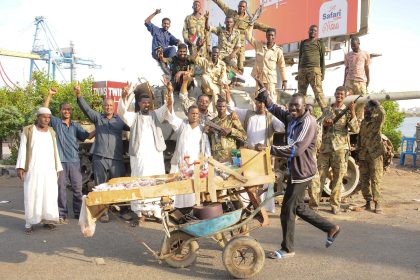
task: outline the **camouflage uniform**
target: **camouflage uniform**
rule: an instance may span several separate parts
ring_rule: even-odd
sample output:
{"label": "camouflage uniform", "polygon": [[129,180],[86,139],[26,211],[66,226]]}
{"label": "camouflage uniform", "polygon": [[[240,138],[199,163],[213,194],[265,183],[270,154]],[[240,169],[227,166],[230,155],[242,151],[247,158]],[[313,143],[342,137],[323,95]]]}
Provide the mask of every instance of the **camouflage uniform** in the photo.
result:
{"label": "camouflage uniform", "polygon": [[[171,74],[171,83],[173,84],[175,92],[179,92],[180,88],[182,84],[182,76],[179,82],[177,83],[175,79],[175,75],[180,71],[187,71],[188,68],[193,68],[194,65],[190,57],[187,57],[185,61],[181,62],[178,57],[179,56],[175,56],[171,58],[168,58],[167,60]],[[193,83],[191,80],[188,84],[188,90],[190,90],[193,85]]]}
{"label": "camouflage uniform", "polygon": [[[334,124],[330,127],[324,127],[322,138],[322,142],[318,159],[318,169],[320,176],[320,185],[324,186],[330,167],[332,168],[332,174],[330,203],[332,208],[338,210],[340,207],[342,180],[347,171],[347,164],[349,153],[350,144],[349,141],[349,132],[357,133],[359,130],[358,122],[356,117],[352,118],[350,111],[349,111],[344,115]],[[347,107],[343,104],[341,108],[337,109],[330,108],[327,116],[334,119],[336,115],[340,113],[340,112]]]}
{"label": "camouflage uniform", "polygon": [[193,36],[199,36],[202,41],[203,41],[203,45],[200,50],[200,55],[205,57],[209,57],[208,42],[209,44],[208,37],[208,33],[205,29],[205,17],[200,14],[198,18],[192,14],[186,17],[184,21],[183,34],[184,41],[188,46],[189,51],[190,55],[194,55],[197,50],[197,45],[190,41]]}
{"label": "camouflage uniform", "polygon": [[384,122],[385,112],[381,105],[379,108],[375,109],[370,120],[364,119],[361,124],[360,132],[358,136],[359,159],[360,181],[359,183],[361,187],[363,196],[366,201],[370,201],[379,202],[380,198],[381,198],[379,185],[383,174],[383,160],[384,148],[381,136],[381,130]]}
{"label": "camouflage uniform", "polygon": [[314,93],[316,101],[322,109],[327,108],[327,104],[324,97],[322,86],[322,78],[325,73],[325,62],[324,58],[325,48],[323,43],[320,39],[312,41],[309,39],[300,42],[299,53],[298,76],[298,92],[306,96],[308,86],[310,85]]}
{"label": "camouflage uniform", "polygon": [[213,132],[210,136],[212,155],[214,159],[220,162],[231,162],[231,151],[237,148],[236,144],[236,140],[241,140],[239,141],[245,142],[247,138],[246,133],[239,119],[232,120],[231,115],[227,115],[222,120],[219,116],[215,118],[211,121],[224,128],[231,128],[232,132],[227,136],[221,136],[219,132]]}
{"label": "camouflage uniform", "polygon": [[229,59],[228,57],[237,47],[241,47],[240,34],[239,30],[233,27],[232,33],[228,33],[224,27],[210,27],[210,31],[214,33],[218,36],[218,45],[220,52],[219,59],[223,60],[226,64],[230,66],[237,67],[237,58]]}
{"label": "camouflage uniform", "polygon": [[[316,173],[311,182],[311,184],[308,190],[309,198],[310,196],[309,206],[312,208],[317,208],[319,205],[321,193],[321,189],[319,172],[320,171],[316,170]],[[317,132],[316,147],[313,151],[313,156],[316,161],[321,145],[322,141],[322,128],[319,124],[317,127]]]}
{"label": "camouflage uniform", "polygon": [[[214,3],[218,5],[220,9],[224,12],[226,16],[232,17],[234,20],[234,28],[238,29],[240,33],[240,40],[241,48],[239,52],[237,57],[238,61],[238,69],[243,71],[244,67],[245,55],[245,34],[250,25],[249,23],[251,19],[247,14],[243,15],[239,15],[237,11],[229,8],[222,0],[213,0]],[[260,30],[264,32],[270,27],[264,24],[256,22],[254,24],[254,29]]]}

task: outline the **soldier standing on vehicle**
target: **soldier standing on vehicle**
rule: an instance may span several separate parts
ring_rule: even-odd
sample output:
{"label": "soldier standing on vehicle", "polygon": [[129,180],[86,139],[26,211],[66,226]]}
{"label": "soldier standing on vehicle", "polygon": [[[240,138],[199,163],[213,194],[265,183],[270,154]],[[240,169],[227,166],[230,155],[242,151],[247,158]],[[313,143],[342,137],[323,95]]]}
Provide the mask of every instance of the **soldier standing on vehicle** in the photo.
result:
{"label": "soldier standing on vehicle", "polygon": [[324,58],[325,48],[323,42],[319,39],[317,39],[318,29],[317,25],[311,25],[308,32],[309,38],[300,42],[299,52],[298,75],[298,92],[306,96],[308,87],[310,84],[317,102],[323,112],[327,107],[327,105],[323,95],[322,82],[325,77],[325,63]]}
{"label": "soldier standing on vehicle", "polygon": [[[278,46],[275,43],[276,30],[272,28],[268,28],[266,32],[266,42],[257,41],[252,35],[253,26],[250,26],[250,28],[246,30],[246,36],[247,40],[255,49],[256,58],[255,59],[255,63],[251,74],[254,78],[262,74],[261,80],[265,88],[269,91],[273,98],[277,103],[278,97],[276,89],[277,79],[277,69],[278,67],[282,83],[282,90],[285,90],[287,82],[285,72],[285,63],[282,49]],[[257,90],[259,86],[257,82]]]}
{"label": "soldier standing on vehicle", "polygon": [[[226,17],[231,17],[234,21],[234,28],[239,30],[240,34],[240,49],[237,56],[238,64],[238,69],[242,74],[244,69],[245,53],[245,33],[249,26],[252,19],[246,14],[247,6],[247,1],[239,1],[237,10],[230,9],[224,2],[223,0],[213,0],[214,3],[219,6],[220,9],[225,13]],[[254,24],[254,28],[262,31],[266,32],[269,26],[261,23],[255,22]]]}
{"label": "soldier standing on vehicle", "polygon": [[232,67],[237,68],[238,64],[237,55],[240,50],[241,46],[240,33],[234,26],[234,22],[233,17],[227,16],[225,19],[225,27],[217,27],[209,26],[208,21],[208,13],[206,13],[206,29],[212,32],[218,36],[218,47],[220,52],[219,57],[222,60],[229,66]]}
{"label": "soldier standing on vehicle", "polygon": [[[350,91],[351,89],[353,95],[361,95],[363,96],[367,94],[367,87],[370,81],[370,73],[369,68],[370,60],[370,56],[367,52],[360,49],[360,41],[358,37],[351,37],[351,44],[352,52],[350,52],[345,55],[344,62],[345,67],[344,84]],[[362,104],[356,104],[356,113],[359,123],[359,125],[363,118],[364,105]]]}
{"label": "soldier standing on vehicle", "polygon": [[[347,171],[347,163],[349,155],[350,144],[349,139],[349,132],[355,133],[359,132],[359,128],[355,112],[354,103],[350,104],[348,110],[344,103],[347,91],[345,87],[341,86],[335,90],[335,103],[331,105],[326,116],[323,121],[323,128],[322,141],[317,163],[320,177],[320,186],[324,186],[330,168],[332,168],[332,180],[330,186],[331,191],[330,200],[331,210],[333,214],[340,214],[341,192],[343,178]],[[337,119],[336,118],[343,110],[347,110],[346,114]]]}
{"label": "soldier standing on vehicle", "polygon": [[[192,55],[196,54],[198,51],[201,56],[208,57],[209,53],[208,46],[209,46],[208,37],[208,33],[205,29],[205,17],[200,13],[201,5],[200,1],[193,1],[193,14],[187,16],[184,21],[183,34],[184,43],[188,45],[189,54]],[[197,44],[202,45],[201,49],[197,50],[197,49]]]}
{"label": "soldier standing on vehicle", "polygon": [[383,161],[384,147],[381,136],[381,131],[385,118],[385,111],[378,101],[370,100],[366,105],[364,109],[364,118],[361,124],[360,132],[358,136],[358,152],[360,176],[360,184],[363,196],[366,201],[365,210],[372,210],[372,199],[375,204],[374,212],[378,214],[382,213],[382,209],[380,203],[381,198],[380,185],[383,173]]}
{"label": "soldier standing on vehicle", "polygon": [[[91,149],[92,159],[92,167],[96,186],[104,183],[113,178],[125,176],[125,168],[123,158],[123,150],[122,131],[129,131],[129,128],[118,115],[114,115],[114,100],[111,98],[104,98],[102,106],[103,113],[100,113],[92,109],[81,95],[80,85],[77,85],[73,88],[77,98],[77,103],[83,112],[95,126],[96,133],[95,136],[95,140]],[[109,217],[107,211],[100,219],[101,222],[109,222]]]}
{"label": "soldier standing on vehicle", "polygon": [[[82,142],[95,136],[95,131],[89,133],[77,123],[71,120],[72,110],[71,103],[65,102],[60,105],[60,109],[61,119],[51,115],[50,126],[54,129],[56,136],[56,140],[58,152],[63,170],[58,177],[58,189],[59,224],[68,224],[67,191],[67,181],[71,184],[73,195],[73,210],[74,216],[77,220],[79,217],[82,204],[82,177],[79,154],[79,145],[78,141]],[[56,89],[50,89],[48,94],[44,102],[44,107],[48,108],[51,98],[56,93]]]}
{"label": "soldier standing on vehicle", "polygon": [[[276,251],[269,253],[268,257],[275,259],[279,259],[291,257],[295,256],[294,245],[295,223],[297,215],[305,221],[315,226],[321,230],[327,233],[326,248],[332,245],[340,231],[340,227],[333,224],[310,209],[304,202],[304,197],[305,189],[310,186],[312,180],[316,172],[316,162],[312,155],[315,148],[316,136],[316,121],[309,111],[305,110],[305,97],[301,94],[294,94],[290,99],[287,112],[280,106],[276,105],[271,99],[266,89],[262,87],[256,99],[264,104],[272,114],[285,124],[287,128],[287,145],[281,146],[270,145],[270,152],[272,156],[287,157],[290,176],[287,185],[286,191],[283,199],[280,217],[281,221],[283,236],[283,240],[281,244],[281,248]],[[262,144],[257,144],[255,148],[261,151],[267,147]]]}

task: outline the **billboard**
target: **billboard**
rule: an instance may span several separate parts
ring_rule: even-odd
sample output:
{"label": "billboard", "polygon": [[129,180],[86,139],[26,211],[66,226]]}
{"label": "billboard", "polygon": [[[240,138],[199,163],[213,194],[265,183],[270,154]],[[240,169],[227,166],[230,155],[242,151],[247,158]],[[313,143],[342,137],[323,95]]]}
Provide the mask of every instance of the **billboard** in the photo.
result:
{"label": "billboard", "polygon": [[[252,13],[261,5],[263,5],[263,11],[261,16],[258,21],[277,29],[276,43],[282,45],[297,42],[307,38],[309,26],[315,24],[319,26],[319,38],[334,37],[342,35],[357,33],[360,29],[361,0],[248,0],[248,10]],[[201,0],[203,5],[203,10],[210,10],[210,23],[214,25],[223,24],[225,16],[218,6],[211,0]],[[224,1],[232,10],[237,10],[239,0],[226,0]],[[265,40],[265,34],[262,32],[255,32],[256,39]]]}
{"label": "billboard", "polygon": [[94,94],[96,94],[104,96],[107,98],[112,98],[114,101],[114,111],[116,114],[117,110],[118,104],[120,98],[122,94],[122,89],[129,84],[126,82],[104,81],[99,81],[97,82],[93,82],[92,89]]}

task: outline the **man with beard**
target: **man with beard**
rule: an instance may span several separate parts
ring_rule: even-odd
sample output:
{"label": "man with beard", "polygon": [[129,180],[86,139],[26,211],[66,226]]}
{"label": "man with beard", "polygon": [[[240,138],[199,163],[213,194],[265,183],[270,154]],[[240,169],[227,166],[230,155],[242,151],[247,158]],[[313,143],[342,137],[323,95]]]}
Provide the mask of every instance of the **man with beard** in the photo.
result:
{"label": "man with beard", "polygon": [[161,12],[161,9],[156,9],[154,13],[147,17],[145,21],[145,25],[147,29],[151,34],[153,38],[152,41],[152,57],[158,61],[157,50],[162,49],[164,57],[168,58],[172,57],[176,55],[176,50],[175,46],[179,43],[179,40],[175,37],[168,31],[172,21],[168,18],[162,18],[162,28],[159,28],[151,22],[152,18]]}
{"label": "man with beard", "polygon": [[[276,259],[291,257],[295,256],[294,245],[294,238],[296,214],[305,221],[313,225],[327,233],[326,248],[332,245],[340,231],[340,227],[331,223],[317,214],[304,203],[304,197],[305,189],[310,186],[311,181],[315,174],[317,166],[313,155],[316,139],[316,121],[309,111],[305,110],[305,97],[301,94],[293,94],[288,105],[288,111],[273,103],[266,89],[262,88],[257,96],[257,100],[264,103],[268,110],[270,112],[287,126],[287,145],[283,146],[270,146],[270,153],[275,156],[287,157],[290,177],[287,183],[286,191],[283,199],[280,217],[282,226],[283,238],[280,249],[276,251],[269,253],[268,257]],[[256,144],[256,150],[263,150],[267,147],[263,144]]]}
{"label": "man with beard", "polygon": [[57,183],[58,173],[62,171],[62,168],[59,155],[57,151],[56,138],[54,130],[48,126],[50,120],[51,112],[48,108],[42,107],[37,110],[37,120],[35,125],[31,125],[24,127],[21,135],[19,151],[16,166],[17,172],[19,179],[23,181],[24,185],[25,226],[25,233],[29,235],[33,233],[33,225],[43,222],[45,226],[52,230],[56,229],[54,223],[59,221],[59,214],[57,202],[58,194],[58,188]]}
{"label": "man with beard", "polygon": [[[139,88],[134,89],[136,108],[135,112],[127,111],[131,100],[127,100],[130,85],[123,89],[121,99],[118,105],[118,114],[121,118],[130,128],[130,136],[129,149],[131,172],[131,177],[159,175],[165,174],[163,152],[166,148],[161,125],[167,115],[167,106],[165,105],[155,110],[151,110],[152,101],[148,95]],[[137,214],[138,219],[133,222],[131,226],[137,226],[146,219],[142,213],[151,213],[157,220],[161,221],[161,209],[157,199],[148,199],[140,201],[131,201],[131,210]]]}
{"label": "man with beard", "polygon": [[[73,210],[74,216],[77,220],[79,218],[82,202],[82,175],[80,166],[79,149],[79,141],[83,142],[87,139],[91,139],[95,135],[95,131],[89,133],[77,123],[71,120],[72,108],[71,103],[65,102],[60,105],[60,110],[61,118],[58,118],[52,115],[51,116],[50,126],[54,129],[56,136],[58,151],[63,169],[59,176],[58,181],[59,192],[58,192],[59,222],[62,224],[68,224],[67,191],[67,182],[70,182],[73,194]],[[50,89],[47,97],[44,102],[44,107],[48,108],[52,96],[56,94],[56,89]]]}
{"label": "man with beard", "polygon": [[[169,72],[171,77],[171,82],[174,86],[175,93],[178,93],[182,84],[183,80],[183,73],[193,67],[192,58],[187,55],[187,45],[183,44],[179,44],[178,48],[177,55],[171,58],[164,58],[163,51],[159,50],[158,55],[159,61],[165,64],[169,68]],[[187,80],[188,84],[186,89],[189,90],[193,87],[193,83],[192,78],[191,80]]]}

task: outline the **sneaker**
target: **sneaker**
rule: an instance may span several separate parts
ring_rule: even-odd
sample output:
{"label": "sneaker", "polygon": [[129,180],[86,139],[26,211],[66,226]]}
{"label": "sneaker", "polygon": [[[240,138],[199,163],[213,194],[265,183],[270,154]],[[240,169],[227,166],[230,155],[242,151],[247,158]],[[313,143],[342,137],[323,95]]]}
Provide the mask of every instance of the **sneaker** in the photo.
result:
{"label": "sneaker", "polygon": [[110,221],[109,216],[107,213],[105,214],[104,214],[100,217],[99,221],[102,223],[108,223]]}
{"label": "sneaker", "polygon": [[60,217],[59,220],[58,224],[63,225],[69,224],[69,221],[64,217]]}
{"label": "sneaker", "polygon": [[283,250],[279,249],[279,250],[271,252],[270,251],[267,255],[268,258],[273,259],[278,259],[276,260],[287,258],[293,257],[295,256],[295,252],[287,252]]}

